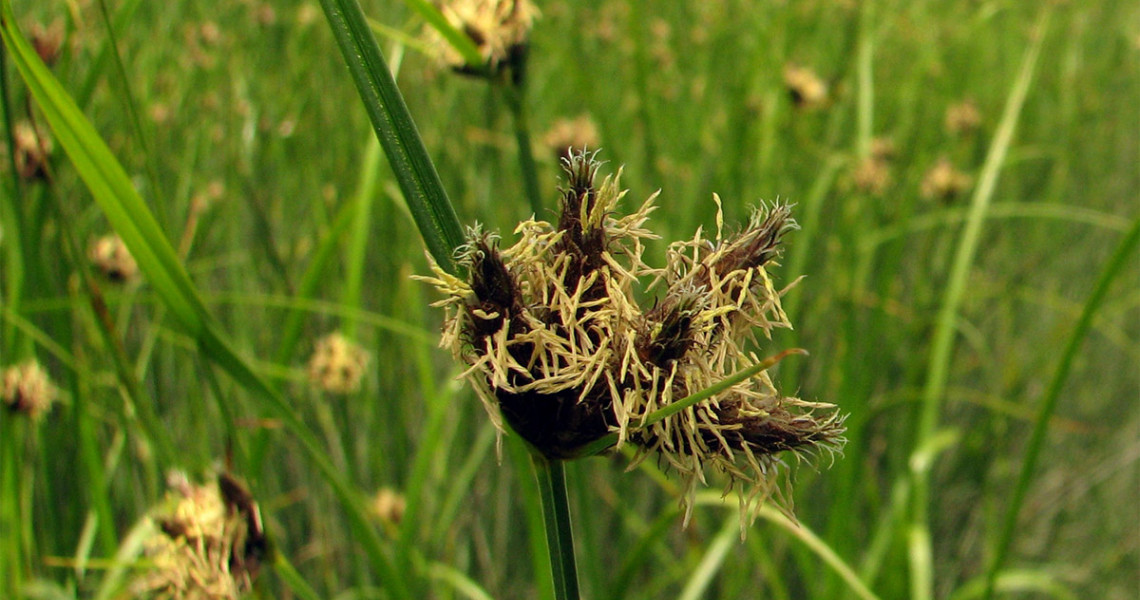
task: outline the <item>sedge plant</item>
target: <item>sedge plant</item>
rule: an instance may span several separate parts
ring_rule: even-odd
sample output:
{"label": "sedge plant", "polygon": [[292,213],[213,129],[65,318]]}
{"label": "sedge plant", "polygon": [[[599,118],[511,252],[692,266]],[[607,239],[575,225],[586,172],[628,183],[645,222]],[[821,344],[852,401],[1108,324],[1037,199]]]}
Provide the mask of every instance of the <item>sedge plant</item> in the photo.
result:
{"label": "sedge plant", "polygon": [[[442,343],[468,366],[466,373],[500,431],[512,431],[528,442],[540,490],[556,598],[578,598],[578,581],[563,462],[631,442],[641,449],[640,458],[656,453],[686,481],[685,501],[690,508],[697,483],[706,481],[705,470],[723,472],[740,492],[742,516],[775,491],[773,474],[782,452],[832,451],[842,446],[843,420],[832,405],[807,402],[780,394],[764,371],[785,355],[762,360],[746,348],[754,333],[788,325],[777,290],[763,267],[779,256],[781,238],[796,226],[786,205],[762,209],[739,232],[724,237],[720,218],[715,242],[700,233],[671,247],[666,268],[654,270],[642,261],[643,241],[655,235],[643,226],[653,208],[652,197],[625,218],[614,217],[623,194],[616,175],[597,182],[600,163],[583,148],[563,161],[566,177],[557,224],[530,219],[519,224],[520,242],[500,252],[497,236],[472,226],[461,243],[453,237],[459,223],[360,7],[354,0],[323,0],[325,12],[428,249],[436,276],[426,279],[444,294],[449,316]],[[648,275],[666,287],[661,303],[642,310],[633,299],[633,285]],[[500,65],[501,56],[491,52],[478,71]],[[487,3],[518,8],[518,2]]]}

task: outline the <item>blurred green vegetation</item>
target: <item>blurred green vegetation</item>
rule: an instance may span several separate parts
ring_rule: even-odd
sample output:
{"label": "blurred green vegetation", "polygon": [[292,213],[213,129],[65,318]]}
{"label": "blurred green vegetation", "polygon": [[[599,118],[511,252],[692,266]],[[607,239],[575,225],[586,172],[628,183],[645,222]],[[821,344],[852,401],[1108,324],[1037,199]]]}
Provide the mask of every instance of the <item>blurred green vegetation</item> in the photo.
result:
{"label": "blurred green vegetation", "polygon": [[[1041,34],[1041,52],[966,280],[938,427],[954,433],[931,469],[929,507],[935,597],[969,597],[988,565],[1042,397],[1105,262],[1140,211],[1140,8],[1133,3],[931,2],[544,2],[532,36],[526,98],[548,207],[555,205],[559,171],[540,135],[562,118],[591,117],[609,173],[622,166],[631,206],[662,190],[651,225],[664,239],[645,256],[662,260],[665,243],[715,225],[714,191],[723,198],[727,224],[739,223],[764,199],[793,202],[804,230],[790,239],[776,285],[807,275],[783,299],[794,326],[757,350],[764,355],[797,345],[813,354],[781,363],[773,378],[789,393],[839,404],[850,416],[846,454],[831,464],[791,464],[796,516],[883,598],[909,597],[907,538],[913,507],[906,499],[934,336],[963,222],[1027,47]],[[463,597],[461,578],[497,598],[534,597],[543,586],[534,553],[533,475],[510,443],[497,460],[494,431],[472,391],[454,380],[461,368],[434,346],[440,318],[430,290],[409,278],[427,271],[422,244],[391,176],[318,4],[303,2],[16,2],[22,31],[58,23],[64,39],[54,71],[127,169],[225,332],[319,436],[328,458],[363,496],[387,486],[408,495],[404,522],[377,526],[409,589],[424,597]],[[358,531],[292,436],[245,389],[209,364],[145,283],[82,285],[86,246],[111,229],[58,147],[46,182],[18,180],[4,157],[0,287],[0,367],[36,356],[61,388],[61,402],[37,425],[0,410],[1,595],[90,597],[105,579],[105,563],[164,492],[164,474],[177,467],[201,480],[237,446],[277,548],[321,597],[383,597],[392,587],[369,568]],[[1135,498],[1140,481],[1140,260],[1132,254],[1082,344],[1049,430],[1006,565],[1026,576],[1006,582],[1021,597],[1133,598],[1140,587],[1140,545]],[[703,504],[683,530],[675,491],[651,462],[632,473],[620,456],[568,464],[582,591],[590,598],[656,598],[682,594],[735,515],[735,502]],[[451,74],[417,49],[389,36],[380,40],[461,220],[504,232],[529,215],[508,109],[486,82]],[[721,557],[705,598],[854,598],[848,585],[796,538],[762,518]],[[305,365],[319,337],[343,329],[372,355],[360,392],[324,394],[309,383]],[[828,90],[820,105],[797,106],[785,85],[786,69],[792,65],[814,70]],[[424,26],[401,2],[365,2],[370,17],[415,38]],[[957,194],[924,198],[924,181],[942,157],[971,179]],[[10,63],[5,78],[10,123],[41,120]],[[953,132],[946,111],[965,103],[977,108],[977,126]],[[295,590],[269,571],[261,582],[264,597],[289,597]],[[301,314],[300,342],[291,342],[286,324]],[[111,22],[123,69],[107,49]],[[1046,31],[1033,29],[1046,9],[1054,11]],[[866,178],[872,155],[885,179]]]}

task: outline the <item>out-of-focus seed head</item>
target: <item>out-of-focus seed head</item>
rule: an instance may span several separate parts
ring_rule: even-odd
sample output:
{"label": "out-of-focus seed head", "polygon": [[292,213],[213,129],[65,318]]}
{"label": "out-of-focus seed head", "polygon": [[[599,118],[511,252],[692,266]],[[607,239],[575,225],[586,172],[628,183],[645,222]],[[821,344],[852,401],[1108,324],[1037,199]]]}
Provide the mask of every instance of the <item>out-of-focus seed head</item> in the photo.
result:
{"label": "out-of-focus seed head", "polygon": [[151,517],[157,529],[144,546],[152,567],[137,576],[131,587],[132,592],[141,597],[206,600],[237,599],[249,591],[260,570],[260,565],[269,550],[263,532],[259,508],[244,485],[231,475],[223,474],[214,482],[201,485],[191,484],[184,474],[176,473],[168,477],[171,490],[164,505]]}
{"label": "out-of-focus seed head", "polygon": [[972,186],[972,179],[969,175],[958,170],[948,158],[942,157],[936,163],[925,175],[921,184],[921,194],[925,199],[938,200],[949,203],[962,194]]}
{"label": "out-of-focus seed head", "polygon": [[476,65],[469,64],[436,30],[429,28],[427,34],[428,41],[443,61],[457,71],[463,73],[496,73],[507,67],[521,69],[528,45],[530,30],[540,11],[528,0],[449,0],[439,4],[441,12],[452,26],[469,37],[478,49],[484,63]]}
{"label": "out-of-focus seed head", "polygon": [[878,159],[873,156],[868,156],[858,163],[851,175],[851,182],[857,190],[873,195],[881,195],[888,189],[893,180],[891,173],[890,163],[886,160]]}
{"label": "out-of-focus seed head", "polygon": [[370,359],[369,354],[362,348],[348,339],[338,332],[334,332],[319,340],[308,364],[309,378],[314,385],[327,392],[338,394],[348,394],[358,392]]}
{"label": "out-of-focus seed head", "polygon": [[788,93],[794,103],[798,108],[809,109],[821,107],[827,103],[829,90],[826,82],[822,79],[811,69],[793,64],[788,64],[783,71],[784,83]]}
{"label": "out-of-focus seed head", "polygon": [[974,101],[970,99],[966,99],[947,108],[945,116],[945,127],[948,133],[954,136],[965,136],[976,132],[981,125],[982,121],[981,113]]}
{"label": "out-of-focus seed head", "polygon": [[0,400],[7,409],[13,413],[22,414],[33,420],[38,420],[49,411],[59,392],[37,361],[29,360],[4,369],[0,383]]}
{"label": "out-of-focus seed head", "polygon": [[64,38],[64,24],[62,20],[57,18],[48,26],[38,23],[33,24],[30,31],[30,40],[35,51],[42,61],[49,67],[53,66],[59,58]]}
{"label": "out-of-focus seed head", "polygon": [[373,512],[380,521],[386,524],[394,526],[398,526],[403,518],[407,505],[405,497],[397,491],[387,487],[379,489],[372,500],[371,507]]}
{"label": "out-of-focus seed head", "polygon": [[[634,443],[642,456],[655,455],[685,478],[687,504],[708,470],[724,473],[749,505],[774,491],[772,475],[784,451],[800,454],[835,451],[842,445],[843,423],[834,406],[781,395],[765,373],[651,425],[645,424],[649,415],[761,361],[751,350],[757,331],[767,336],[773,328],[790,326],[767,270],[780,257],[782,237],[797,227],[786,204],[763,206],[740,231],[723,236],[719,209],[716,239],[707,239],[699,229],[692,238],[670,244],[664,269],[652,269],[643,262],[644,240],[656,237],[644,225],[653,209],[653,196],[629,215],[619,216],[617,206],[623,195],[615,175],[597,183],[599,161],[583,149],[563,160],[565,178],[557,223],[529,219],[517,226],[518,242],[500,251],[496,240],[474,228],[459,256],[468,273],[463,279],[434,266],[435,277],[423,278],[443,293],[447,317],[441,343],[468,365],[466,373],[498,426],[508,426],[549,459],[575,458],[604,436],[616,434],[617,444]],[[642,309],[634,295],[647,276],[665,289],[650,308]]]}
{"label": "out-of-focus seed head", "polygon": [[26,121],[17,123],[13,128],[14,150],[14,161],[18,176],[27,181],[40,180],[47,176],[48,161],[53,149],[53,143],[50,137],[43,131],[38,129]]}
{"label": "out-of-focus seed head", "polygon": [[598,148],[600,141],[600,136],[596,123],[587,115],[581,115],[573,119],[562,119],[556,120],[548,131],[541,138],[541,143],[557,161],[568,160],[572,157],[574,148]]}
{"label": "out-of-focus seed head", "polygon": [[98,239],[89,247],[89,258],[93,266],[109,280],[116,283],[125,283],[135,280],[139,274],[138,265],[123,240],[117,235],[111,234]]}

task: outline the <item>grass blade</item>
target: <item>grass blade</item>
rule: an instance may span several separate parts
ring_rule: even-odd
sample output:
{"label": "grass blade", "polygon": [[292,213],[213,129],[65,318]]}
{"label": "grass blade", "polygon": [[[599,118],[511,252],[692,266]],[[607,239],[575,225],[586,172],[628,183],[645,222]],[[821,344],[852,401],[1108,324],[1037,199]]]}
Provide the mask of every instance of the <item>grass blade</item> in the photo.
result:
{"label": "grass blade", "polygon": [[80,110],[36,54],[30,44],[17,30],[10,3],[5,0],[0,18],[0,34],[16,66],[56,137],[108,219],[130,249],[140,268],[146,272],[149,281],[188,332],[196,338],[205,329],[204,308],[189,277],[145,202],[133,187],[127,174]]}
{"label": "grass blade", "polygon": [[1137,218],[1106,265],[1061,355],[1060,362],[1048,388],[1038,414],[1012,498],[1008,507],[991,563],[987,571],[983,598],[989,600],[993,595],[998,578],[998,574],[1012,541],[1021,507],[1029,487],[1051,418],[1078,351],[1092,325],[1093,319],[1104,300],[1111,285],[1135,251],[1140,240],[1140,218]]}
{"label": "grass blade", "polygon": [[396,85],[360,6],[356,0],[320,0],[326,15],[375,130],[429,253],[441,267],[450,272],[455,272],[457,268],[452,255],[454,249],[464,242],[461,226],[399,90]]}
{"label": "grass blade", "polygon": [[87,119],[16,28],[10,2],[4,0],[0,6],[0,33],[17,66],[58,140],[108,219],[130,249],[141,269],[176,319],[197,341],[202,353],[225,370],[244,387],[266,401],[265,406],[276,415],[299,440],[306,455],[330,485],[344,506],[357,537],[364,541],[366,551],[383,580],[401,597],[407,597],[405,579],[393,566],[374,527],[370,523],[362,500],[325,454],[315,436],[286,402],[231,347],[209,315],[186,271],[146,205],[131,184],[127,174]]}
{"label": "grass blade", "polygon": [[[957,315],[964,297],[967,281],[979,244],[982,228],[987,216],[999,174],[1004,164],[1036,67],[1052,10],[1045,8],[1034,30],[1034,38],[1024,56],[1018,76],[1014,82],[994,139],[989,149],[957,248],[934,332],[915,445],[919,449],[925,448],[935,435],[945,393],[956,331]],[[930,556],[928,470],[915,471],[914,501],[915,505],[909,531],[912,597],[918,600],[927,600],[933,597],[933,577]]]}
{"label": "grass blade", "polygon": [[688,581],[679,597],[680,600],[698,600],[705,597],[711,582],[723,565],[738,530],[738,517],[730,516],[707,548],[700,562],[690,575]]}

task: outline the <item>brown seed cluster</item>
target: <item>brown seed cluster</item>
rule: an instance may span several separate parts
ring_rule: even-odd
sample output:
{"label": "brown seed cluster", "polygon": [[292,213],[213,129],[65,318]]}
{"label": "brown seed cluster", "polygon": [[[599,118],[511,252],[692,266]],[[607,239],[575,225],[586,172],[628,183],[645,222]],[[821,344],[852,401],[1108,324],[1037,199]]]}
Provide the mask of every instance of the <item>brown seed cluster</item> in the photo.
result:
{"label": "brown seed cluster", "polygon": [[893,141],[888,138],[880,138],[872,139],[868,155],[857,164],[851,175],[851,182],[857,190],[874,195],[882,195],[893,184],[892,167],[896,151]]}
{"label": "brown seed cluster", "polygon": [[974,133],[980,128],[982,121],[981,113],[975,102],[969,98],[947,108],[944,119],[946,131],[954,136],[964,136]]}
{"label": "brown seed cluster", "polygon": [[140,597],[194,600],[227,600],[239,598],[250,590],[268,550],[259,509],[249,492],[237,479],[227,474],[220,475],[215,483],[196,485],[190,483],[184,474],[174,473],[168,479],[173,492],[168,499],[168,507],[152,518],[157,528],[146,544],[146,552],[153,567],[138,576],[132,586],[132,592]]}
{"label": "brown seed cluster", "polygon": [[0,377],[0,402],[12,412],[25,415],[36,421],[49,411],[58,393],[57,389],[51,382],[47,374],[35,360],[29,360],[5,369]]}
{"label": "brown seed cluster", "polygon": [[[643,457],[653,455],[683,475],[689,501],[708,470],[727,473],[730,487],[740,483],[743,499],[753,501],[773,491],[771,474],[783,451],[837,450],[842,443],[843,423],[834,406],[781,395],[765,372],[659,422],[648,424],[649,415],[761,361],[754,351],[758,332],[767,336],[773,328],[790,326],[765,267],[779,256],[781,238],[796,227],[787,206],[778,205],[758,210],[742,230],[725,236],[718,209],[717,237],[707,240],[700,229],[692,238],[669,245],[665,269],[652,269],[643,262],[644,240],[657,237],[645,227],[656,194],[629,215],[619,216],[617,206],[624,194],[615,175],[596,183],[598,164],[593,155],[578,151],[563,162],[567,178],[557,224],[530,219],[518,225],[519,242],[501,250],[497,236],[473,228],[458,256],[467,276],[456,277],[435,266],[434,278],[423,278],[443,293],[447,317],[442,344],[469,366],[465,372],[498,425],[504,421],[539,452],[552,459],[575,458],[600,438],[616,432],[617,444],[634,443]],[[648,309],[639,305],[633,293],[648,278],[661,294]]]}

